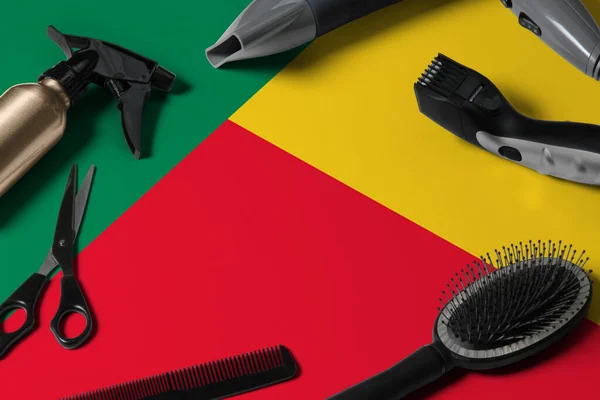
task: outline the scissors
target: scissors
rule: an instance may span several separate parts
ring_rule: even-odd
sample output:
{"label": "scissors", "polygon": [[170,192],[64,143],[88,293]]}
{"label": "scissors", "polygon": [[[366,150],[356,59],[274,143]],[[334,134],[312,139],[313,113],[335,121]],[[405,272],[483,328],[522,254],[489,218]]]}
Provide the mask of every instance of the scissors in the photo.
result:
{"label": "scissors", "polygon": [[[92,316],[81,288],[74,275],[73,256],[73,249],[75,240],[84,215],[95,170],[94,165],[90,168],[79,191],[76,196],[77,172],[77,165],[73,165],[69,177],[67,185],[60,209],[52,247],[38,272],[31,275],[0,307],[0,317],[20,308],[26,312],[26,319],[22,326],[15,332],[7,333],[0,330],[0,357],[33,330],[36,324],[35,315],[37,302],[43,289],[48,281],[48,277],[59,265],[63,272],[63,276],[61,280],[61,295],[58,309],[50,324],[50,328],[59,344],[67,349],[76,349],[85,343],[91,334],[93,326]],[[86,325],[82,333],[77,337],[69,338],[64,335],[61,328],[61,323],[66,316],[75,313],[82,315],[85,319]]]}

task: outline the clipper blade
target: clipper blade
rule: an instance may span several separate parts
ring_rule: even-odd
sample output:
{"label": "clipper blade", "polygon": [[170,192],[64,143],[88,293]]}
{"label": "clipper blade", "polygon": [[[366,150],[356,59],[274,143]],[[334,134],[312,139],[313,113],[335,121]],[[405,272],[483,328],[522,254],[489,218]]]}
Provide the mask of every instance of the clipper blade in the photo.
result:
{"label": "clipper blade", "polygon": [[418,80],[418,84],[428,88],[433,91],[438,93],[443,96],[450,97],[460,86],[468,76],[468,69],[462,65],[443,55],[439,54],[431,63]]}
{"label": "clipper blade", "polygon": [[464,66],[439,53],[418,79],[414,86],[416,97],[420,111],[429,118],[447,130],[464,139],[460,109],[465,99],[469,97],[470,93],[465,94],[465,88],[470,76],[470,70]]}

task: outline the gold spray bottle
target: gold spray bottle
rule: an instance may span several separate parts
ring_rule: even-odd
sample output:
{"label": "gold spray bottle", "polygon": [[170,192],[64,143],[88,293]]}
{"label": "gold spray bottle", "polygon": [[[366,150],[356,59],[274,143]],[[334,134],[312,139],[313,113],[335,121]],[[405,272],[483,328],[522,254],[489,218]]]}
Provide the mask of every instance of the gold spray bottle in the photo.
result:
{"label": "gold spray bottle", "polygon": [[[110,90],[119,102],[126,141],[135,157],[141,158],[141,129],[143,106],[153,87],[170,92],[176,76],[153,61],[113,44],[93,39],[63,34],[50,25],[47,32],[50,38],[60,46],[68,58],[43,73],[37,83],[20,84],[9,88],[0,98],[0,198],[5,193],[43,157],[63,137],[67,119],[67,112],[86,92],[89,85],[94,83]],[[73,53],[73,48],[79,49]]]}

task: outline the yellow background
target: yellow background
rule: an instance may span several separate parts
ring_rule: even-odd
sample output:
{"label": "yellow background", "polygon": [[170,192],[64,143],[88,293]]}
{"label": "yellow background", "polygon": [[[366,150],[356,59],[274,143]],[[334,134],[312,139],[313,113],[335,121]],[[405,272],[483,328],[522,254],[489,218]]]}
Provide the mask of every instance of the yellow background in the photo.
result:
{"label": "yellow background", "polygon": [[[588,251],[595,278],[600,276],[600,189],[547,177],[474,147],[441,128],[419,112],[412,85],[439,51],[480,72],[494,82],[519,111],[534,118],[579,121],[600,124],[600,84],[577,70],[557,55],[534,35],[519,26],[517,18],[497,0],[406,0],[401,3],[362,19],[317,40],[232,117],[233,121],[460,247],[476,255],[508,243],[531,239],[562,239]],[[600,324],[600,296],[596,296],[589,318]],[[600,19],[600,1],[585,1],[595,18]]]}

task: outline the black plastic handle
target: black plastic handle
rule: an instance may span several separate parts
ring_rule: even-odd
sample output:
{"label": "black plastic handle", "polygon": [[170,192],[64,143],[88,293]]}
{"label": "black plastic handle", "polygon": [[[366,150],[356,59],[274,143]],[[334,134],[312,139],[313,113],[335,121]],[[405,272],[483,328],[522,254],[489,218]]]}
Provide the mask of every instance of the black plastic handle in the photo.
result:
{"label": "black plastic handle", "polygon": [[447,366],[438,350],[430,344],[418,350],[399,363],[387,370],[344,391],[329,398],[329,400],[396,400],[401,399],[418,389],[440,378],[447,371]]}
{"label": "black plastic handle", "polygon": [[[92,316],[87,304],[83,293],[75,277],[71,276],[64,276],[61,280],[61,297],[59,307],[54,317],[51,322],[50,328],[59,344],[67,349],[74,349],[79,347],[84,344],[92,333],[93,323]],[[85,319],[86,325],[83,331],[79,336],[72,338],[67,338],[63,333],[61,327],[62,320],[68,315],[74,313],[82,315]]]}
{"label": "black plastic handle", "polygon": [[510,126],[504,126],[504,132],[501,136],[536,142],[561,147],[591,152],[600,154],[600,126],[596,125],[576,122],[554,122],[531,119],[523,116],[521,120],[522,131],[518,134],[514,134],[508,130],[514,127]]}
{"label": "black plastic handle", "polygon": [[34,329],[36,324],[35,313],[37,301],[45,285],[47,279],[46,276],[34,272],[0,307],[0,316],[5,316],[8,312],[18,309],[23,309],[26,313],[26,319],[22,326],[16,331],[9,333],[4,332],[0,330],[0,358],[21,339],[22,339]]}
{"label": "black plastic handle", "polygon": [[317,37],[325,34],[344,25],[385,7],[398,3],[403,0],[307,0],[313,12],[317,26]]}

